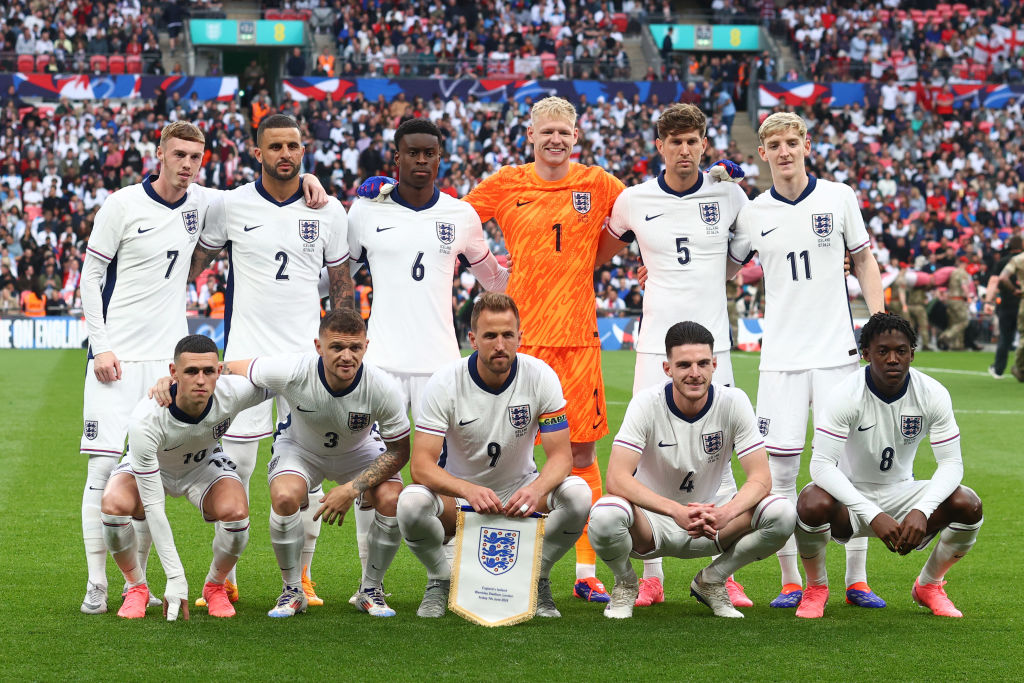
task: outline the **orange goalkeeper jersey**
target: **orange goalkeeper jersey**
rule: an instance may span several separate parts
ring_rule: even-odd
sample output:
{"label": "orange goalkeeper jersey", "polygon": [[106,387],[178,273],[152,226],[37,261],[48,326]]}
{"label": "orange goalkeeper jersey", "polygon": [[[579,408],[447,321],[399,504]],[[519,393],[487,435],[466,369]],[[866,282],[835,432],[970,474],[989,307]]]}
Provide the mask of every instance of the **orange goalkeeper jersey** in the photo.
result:
{"label": "orange goalkeeper jersey", "polygon": [[593,277],[598,244],[606,220],[618,195],[624,188],[623,183],[603,169],[572,163],[566,178],[548,183],[537,176],[532,162],[521,166],[506,166],[483,181],[464,198],[476,209],[482,222],[494,218],[503,232],[506,247],[513,259],[513,270],[506,292],[517,301],[522,321],[523,344],[534,346],[599,346]]}

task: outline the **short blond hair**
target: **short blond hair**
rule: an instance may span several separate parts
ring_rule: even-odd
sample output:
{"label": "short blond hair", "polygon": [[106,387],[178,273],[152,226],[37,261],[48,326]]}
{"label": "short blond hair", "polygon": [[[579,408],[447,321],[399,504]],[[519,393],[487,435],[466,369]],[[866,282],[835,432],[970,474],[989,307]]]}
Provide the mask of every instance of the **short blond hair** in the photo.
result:
{"label": "short blond hair", "polygon": [[763,145],[766,139],[774,135],[793,130],[800,138],[805,139],[807,134],[807,129],[806,124],[800,116],[790,112],[777,112],[767,117],[762,123],[758,131],[759,142]]}
{"label": "short blond hair", "polygon": [[575,127],[577,116],[577,112],[574,106],[567,100],[563,98],[555,96],[550,96],[536,102],[531,109],[531,120],[530,125],[534,126],[538,120],[543,118],[567,121],[572,127]]}
{"label": "short blond hair", "polygon": [[179,120],[166,125],[161,132],[160,146],[165,147],[171,139],[179,139],[197,142],[205,145],[205,134],[195,125],[186,121]]}

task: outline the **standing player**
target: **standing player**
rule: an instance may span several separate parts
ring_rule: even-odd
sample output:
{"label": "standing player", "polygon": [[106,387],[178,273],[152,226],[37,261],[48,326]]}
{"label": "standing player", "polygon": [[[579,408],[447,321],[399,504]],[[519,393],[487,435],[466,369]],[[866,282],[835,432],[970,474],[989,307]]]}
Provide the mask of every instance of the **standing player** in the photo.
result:
{"label": "standing player", "polygon": [[[774,186],[743,208],[737,220],[735,236],[729,247],[730,258],[739,265],[756,249],[763,269],[766,297],[757,407],[759,429],[765,438],[774,490],[796,503],[796,482],[805,441],[809,406],[859,367],[843,264],[848,248],[869,310],[873,313],[885,310],[880,276],[854,192],[850,187],[809,176],[804,165],[811,145],[804,121],[795,114],[780,112],[767,117],[759,129],[759,154],[769,165]],[[885,603],[866,586],[866,539],[855,547],[847,546],[847,601],[860,606],[884,607]],[[795,541],[789,541],[779,553],[783,585],[781,593],[770,604],[774,607],[797,607],[802,595],[802,583],[797,565]]]}
{"label": "standing player", "polygon": [[[367,350],[367,361],[389,373],[401,386],[406,406],[415,420],[423,387],[435,371],[461,356],[454,326],[451,299],[451,281],[460,260],[466,263],[486,290],[504,291],[509,272],[499,265],[485,242],[479,217],[471,206],[439,191],[435,185],[444,136],[435,124],[425,119],[411,119],[402,123],[395,132],[395,161],[401,180],[390,193],[383,193],[374,200],[360,199],[353,204],[349,217],[348,242],[350,253],[367,264],[373,279],[374,299],[369,321],[368,338],[374,342]],[[367,557],[367,519],[359,520],[364,510],[357,506],[357,540],[364,571]],[[409,326],[414,321],[418,343],[412,348],[406,342]]]}
{"label": "standing player", "polygon": [[[730,386],[734,383],[730,354],[730,333],[725,281],[739,269],[733,265],[727,274],[729,239],[738,213],[748,200],[742,189],[732,183],[713,182],[709,174],[701,173],[699,165],[707,146],[705,114],[693,104],[673,104],[658,118],[656,146],[665,163],[665,171],[656,178],[624,190],[615,202],[608,231],[624,243],[636,240],[647,271],[642,323],[637,340],[633,396],[652,386],[663,386],[665,379],[663,346],[667,330],[679,320],[692,320],[711,330],[716,341],[714,382]],[[644,559],[644,575],[636,605],[649,605],[664,601],[664,577],[660,558]],[[716,500],[725,504],[737,491],[731,468],[723,468],[722,486]],[[727,587],[736,606],[752,606],[742,587],[729,576]]]}
{"label": "standing player", "polygon": [[[646,388],[633,396],[613,445],[607,473],[609,495],[600,499],[590,513],[589,531],[593,546],[615,574],[615,584],[605,617],[630,618],[640,589],[629,559],[633,555],[641,558],[671,556],[686,558],[717,556],[691,583],[691,593],[717,616],[739,618],[744,615],[733,607],[724,581],[737,569],[776,552],[792,534],[795,518],[793,507],[784,497],[770,494],[771,478],[765,450],[748,397],[739,389],[711,383],[715,365],[713,335],[699,323],[688,321],[672,325],[665,335],[666,358],[662,372],[671,380],[660,386]],[[746,482],[728,502],[716,504],[717,493],[734,450],[746,474]]]}
{"label": "standing player", "polygon": [[[518,517],[549,511],[539,573],[537,616],[560,617],[551,592],[549,577],[552,564],[565,554],[583,531],[591,499],[585,481],[570,475],[572,458],[564,400],[557,375],[542,361],[517,352],[521,338],[518,309],[508,295],[486,292],[478,299],[473,309],[470,338],[475,354],[444,367],[431,378],[423,394],[410,468],[415,483],[403,490],[398,503],[398,523],[408,547],[427,569],[428,583],[417,614],[422,617],[443,617],[449,594],[451,568],[442,547],[445,537],[454,535],[457,505],[469,503],[477,512]],[[533,459],[533,445],[538,432],[547,460],[539,474]]]}
{"label": "standing player", "polygon": [[247,545],[249,534],[248,502],[234,463],[223,454],[218,440],[238,413],[265,400],[269,394],[243,378],[221,378],[217,345],[206,336],[190,335],[181,339],[174,349],[174,360],[170,365],[171,378],[177,382],[171,392],[169,405],[162,406],[146,398],[133,411],[129,428],[129,452],[124,460],[113,472],[103,494],[101,515],[105,542],[127,582],[126,596],[117,616],[130,619],[144,617],[150,594],[138,557],[138,544],[131,520],[145,517],[168,580],[164,599],[165,615],[175,618],[180,608],[188,620],[187,582],[165,511],[165,496],[184,497],[202,512],[205,521],[216,522],[212,562],[202,591],[212,617],[232,617],[235,613],[224,587],[226,577]]}
{"label": "standing player", "polygon": [[[938,616],[962,617],[943,589],[945,573],[973,547],[983,520],[981,500],[974,491],[961,485],[963,470],[959,432],[948,391],[933,378],[911,369],[917,337],[908,323],[897,315],[876,313],[861,330],[861,350],[869,366],[845,379],[834,389],[817,420],[810,470],[813,482],[802,489],[798,501],[797,542],[809,584],[796,613],[797,617],[821,618],[829,595],[825,562],[826,547],[830,537],[843,542],[850,538],[875,536],[890,550],[904,556],[914,549],[924,549],[937,533],[940,538],[911,589],[912,599]],[[913,469],[916,452],[927,434],[938,466],[930,480],[914,480]]]}
{"label": "standing player", "polygon": [[[332,308],[353,307],[352,282],[348,272],[347,217],[341,204],[331,197],[326,207],[314,211],[299,201],[303,190],[299,172],[303,151],[299,126],[290,116],[275,114],[262,119],[257,130],[255,155],[262,167],[262,176],[254,182],[222,194],[211,206],[207,224],[192,263],[193,275],[200,273],[223,248],[227,250],[229,265],[224,331],[225,361],[253,358],[258,355],[303,352],[317,335],[320,316],[318,285],[321,269],[326,265]],[[270,401],[238,416],[224,439],[224,453],[236,463],[246,491],[256,463],[259,440],[273,433]],[[320,523],[313,519],[315,506],[306,501],[304,524],[306,536],[304,567],[310,564]],[[278,416],[288,415],[287,405],[278,397]],[[237,583],[232,575],[229,591],[237,601]],[[311,603],[322,604],[309,585]],[[322,491],[309,492],[314,503]]]}
{"label": "standing player", "polygon": [[[482,222],[496,219],[515,265],[508,284],[508,294],[522,305],[523,353],[539,358],[555,370],[566,398],[573,457],[573,474],[581,477],[591,486],[593,503],[601,496],[601,480],[594,443],[608,433],[605,399],[593,290],[593,270],[619,250],[622,245],[603,227],[624,184],[601,168],[572,163],[571,153],[579,137],[574,106],[563,98],[547,97],[533,105],[527,137],[534,150],[535,162],[513,167],[504,167],[481,183],[465,198],[476,210]],[[608,594],[596,575],[596,556],[584,535],[577,544],[577,577],[573,595],[594,602],[608,602]]]}

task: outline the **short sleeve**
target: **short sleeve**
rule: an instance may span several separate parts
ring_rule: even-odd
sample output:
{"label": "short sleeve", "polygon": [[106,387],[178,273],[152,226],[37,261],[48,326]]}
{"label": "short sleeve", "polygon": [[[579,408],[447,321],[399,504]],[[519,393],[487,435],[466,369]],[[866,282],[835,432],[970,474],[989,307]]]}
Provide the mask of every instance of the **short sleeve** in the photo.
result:
{"label": "short sleeve", "polygon": [[482,224],[480,218],[475,211],[469,210],[463,218],[467,234],[467,239],[464,254],[470,265],[474,266],[480,263],[486,259],[490,252],[483,234]]}
{"label": "short sleeve", "polygon": [[870,246],[870,240],[858,203],[855,192],[848,186],[842,185],[843,190],[844,230],[844,237],[847,247],[851,253],[856,253]]}
{"label": "short sleeve", "polygon": [[374,376],[375,381],[379,381],[381,388],[378,392],[376,418],[381,436],[385,442],[395,441],[406,437],[410,434],[410,425],[403,400],[400,398],[401,394],[397,385],[390,377],[380,373],[379,377]]}
{"label": "short sleeve", "polygon": [[[815,420],[815,430],[813,444],[813,451],[814,455],[828,454],[828,459],[838,465],[838,459],[842,452],[853,424],[858,421],[859,413],[853,401],[847,400],[846,391],[839,390],[832,392],[826,400],[820,415]],[[829,446],[824,446],[820,440],[830,442]]]}
{"label": "short sleeve", "polygon": [[731,399],[731,419],[734,431],[734,447],[737,458],[741,458],[765,446],[763,438],[757,425],[756,417],[750,400],[742,390],[730,391]]}
{"label": "short sleeve", "polygon": [[546,364],[540,366],[540,376],[537,407],[540,415],[556,415],[565,411],[566,403],[559,378],[553,369]]}
{"label": "short sleeve", "polygon": [[604,183],[602,215],[606,217],[611,215],[614,206],[618,198],[622,193],[625,187],[622,181],[609,173],[603,171]]}
{"label": "short sleeve", "polygon": [[751,224],[753,220],[753,206],[749,202],[739,210],[734,228],[734,234],[729,243],[728,252],[729,258],[737,264],[744,264],[751,252],[752,243],[750,238]]}
{"label": "short sleeve", "polygon": [[448,431],[452,406],[449,388],[454,386],[455,378],[449,368],[445,368],[432,376],[425,387],[421,398],[416,425],[417,430],[430,434],[444,437]]}
{"label": "short sleeve", "polygon": [[250,363],[247,373],[249,380],[256,386],[270,391],[276,394],[282,393],[287,386],[299,379],[308,360],[306,354],[283,354],[273,356],[257,357]]}
{"label": "short sleeve", "polygon": [[643,453],[648,441],[653,412],[650,402],[650,393],[646,391],[632,398],[627,408],[621,425],[612,445],[617,445],[639,453]]}
{"label": "short sleeve", "polygon": [[620,240],[626,242],[626,234],[634,230],[630,219],[629,192],[621,192],[614,202],[608,227],[609,232],[615,237]]}
{"label": "short sleeve", "polygon": [[210,203],[207,213],[204,227],[200,235],[199,241],[202,246],[208,249],[222,249],[228,241],[227,226],[227,193],[222,192],[214,196]]}
{"label": "short sleeve", "polygon": [[88,241],[87,253],[97,257],[108,263],[116,256],[123,234],[125,220],[122,202],[112,197],[103,203],[96,215],[93,229]]}
{"label": "short sleeve", "polygon": [[327,267],[334,267],[342,264],[350,257],[350,249],[348,239],[348,217],[341,203],[332,198],[326,207],[330,212],[330,222],[331,228],[324,254],[324,262]]}
{"label": "short sleeve", "polygon": [[350,256],[353,259],[360,259],[364,249],[362,242],[364,214],[366,213],[366,202],[372,201],[364,198],[357,198],[353,203],[350,211],[348,215],[347,234],[347,243]]}

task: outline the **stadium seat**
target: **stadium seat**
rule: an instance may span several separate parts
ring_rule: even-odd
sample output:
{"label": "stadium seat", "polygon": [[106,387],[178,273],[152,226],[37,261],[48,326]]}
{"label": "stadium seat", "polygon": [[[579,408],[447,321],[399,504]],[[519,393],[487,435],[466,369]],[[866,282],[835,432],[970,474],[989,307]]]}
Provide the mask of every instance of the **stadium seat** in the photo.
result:
{"label": "stadium seat", "polygon": [[111,55],[108,59],[108,63],[109,73],[113,75],[123,75],[126,71],[126,58],[122,55]]}
{"label": "stadium seat", "polygon": [[549,78],[558,72],[558,64],[556,56],[550,53],[543,53],[540,55],[543,74],[546,78]]}
{"label": "stadium seat", "polygon": [[108,61],[106,55],[92,55],[89,60],[90,70],[95,73],[106,73],[108,70]]}
{"label": "stadium seat", "polygon": [[952,71],[955,77],[965,81],[969,76],[969,66],[965,63],[953,64]]}
{"label": "stadium seat", "polygon": [[311,18],[312,14],[312,10],[308,9],[301,9],[296,12],[296,19],[308,22]]}
{"label": "stadium seat", "polygon": [[902,9],[895,10],[895,17],[900,21],[906,19],[908,15],[906,11]]}
{"label": "stadium seat", "polygon": [[982,121],[978,123],[978,130],[986,133],[990,131],[994,124],[990,121]]}
{"label": "stadium seat", "polygon": [[22,54],[24,55],[18,55],[17,62],[17,71],[23,73],[30,73],[35,72],[36,68],[34,55]]}
{"label": "stadium seat", "polygon": [[270,8],[265,11],[264,16],[266,20],[273,21],[279,21],[283,19],[281,10],[274,8]]}
{"label": "stadium seat", "polygon": [[616,30],[623,33],[627,30],[628,24],[628,16],[624,13],[617,13],[612,15],[612,24],[615,29]]}
{"label": "stadium seat", "polygon": [[140,56],[136,55],[130,55],[126,57],[126,73],[131,74],[141,74],[143,69],[142,60]]}
{"label": "stadium seat", "polygon": [[48,71],[48,67],[51,60],[51,55],[47,54],[41,54],[36,57],[35,66],[35,70],[40,73],[44,73]]}
{"label": "stadium seat", "polygon": [[948,3],[937,3],[935,8],[937,12],[941,12],[945,11],[952,12],[954,7]]}
{"label": "stadium seat", "polygon": [[881,9],[876,11],[876,16],[880,22],[888,22],[891,15],[890,11],[886,9]]}
{"label": "stadium seat", "polygon": [[388,58],[384,60],[383,67],[383,72],[385,75],[390,74],[397,76],[400,72],[400,64],[398,58]]}
{"label": "stadium seat", "polygon": [[901,50],[892,50],[890,53],[890,57],[893,63],[897,63],[902,61],[905,56],[905,52]]}
{"label": "stadium seat", "polygon": [[970,71],[970,78],[973,80],[978,80],[982,81],[986,80],[989,74],[989,66],[982,64],[972,64]]}

